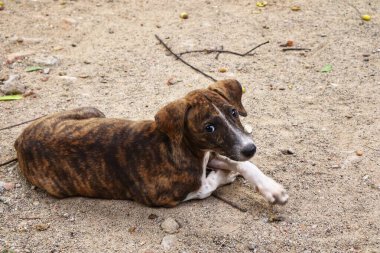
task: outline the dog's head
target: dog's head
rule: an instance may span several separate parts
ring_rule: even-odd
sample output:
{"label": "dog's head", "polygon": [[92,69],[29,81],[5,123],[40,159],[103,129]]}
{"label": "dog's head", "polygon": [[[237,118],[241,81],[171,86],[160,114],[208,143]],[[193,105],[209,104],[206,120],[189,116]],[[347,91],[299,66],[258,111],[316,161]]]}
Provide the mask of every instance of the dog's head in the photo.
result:
{"label": "dog's head", "polygon": [[179,143],[185,140],[194,148],[200,149],[206,151],[212,151],[230,158],[237,161],[242,161],[247,160],[255,154],[256,148],[250,135],[246,133],[239,119],[239,115],[246,117],[247,113],[241,102],[242,92],[242,87],[238,81],[234,80],[222,80],[211,85],[206,89],[202,89],[191,92],[183,98],[170,103],[164,107],[156,114],[155,118],[158,128],[169,136],[173,142]]}

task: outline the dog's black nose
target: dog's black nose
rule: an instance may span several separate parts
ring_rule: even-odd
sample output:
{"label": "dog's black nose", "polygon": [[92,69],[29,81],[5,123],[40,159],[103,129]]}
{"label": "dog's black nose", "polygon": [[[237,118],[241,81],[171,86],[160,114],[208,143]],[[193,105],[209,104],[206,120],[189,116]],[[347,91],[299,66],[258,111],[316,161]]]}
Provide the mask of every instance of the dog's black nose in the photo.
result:
{"label": "dog's black nose", "polygon": [[241,153],[246,157],[252,157],[256,152],[256,146],[254,144],[250,144],[246,146],[241,150]]}

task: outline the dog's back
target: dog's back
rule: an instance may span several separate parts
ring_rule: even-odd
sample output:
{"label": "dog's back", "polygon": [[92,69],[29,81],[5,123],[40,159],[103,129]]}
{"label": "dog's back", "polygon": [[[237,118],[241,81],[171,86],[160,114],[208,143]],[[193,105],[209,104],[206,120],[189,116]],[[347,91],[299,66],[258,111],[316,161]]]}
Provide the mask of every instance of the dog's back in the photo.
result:
{"label": "dog's back", "polygon": [[[168,181],[169,175],[172,180],[174,174],[178,174],[178,178],[183,177],[178,170],[171,170],[175,162],[169,151],[173,148],[167,136],[156,129],[155,121],[141,121],[137,122],[117,119],[106,119],[101,112],[94,108],[82,108],[77,110],[56,114],[39,120],[28,126],[16,141],[15,145],[20,163],[20,168],[25,177],[33,184],[45,190],[56,197],[81,196],[114,199],[132,199],[150,205],[171,205],[166,201],[164,192],[170,192],[168,199],[173,199],[173,193],[180,200],[186,196],[180,189],[187,190],[179,186],[179,192],[173,192],[172,187]],[[148,182],[153,180],[157,182]]]}

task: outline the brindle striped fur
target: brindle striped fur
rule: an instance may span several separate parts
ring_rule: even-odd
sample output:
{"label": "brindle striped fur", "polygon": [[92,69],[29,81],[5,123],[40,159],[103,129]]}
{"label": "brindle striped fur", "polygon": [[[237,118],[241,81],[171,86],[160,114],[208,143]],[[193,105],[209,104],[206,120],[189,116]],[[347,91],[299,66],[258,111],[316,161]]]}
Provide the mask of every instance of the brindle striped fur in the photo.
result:
{"label": "brindle striped fur", "polygon": [[193,91],[184,98],[170,103],[158,112],[154,121],[134,121],[107,118],[97,109],[88,107],[55,114],[39,119],[26,128],[16,141],[15,145],[21,172],[32,184],[59,198],[74,196],[80,196],[113,199],[131,199],[150,206],[173,206],[184,200],[189,193],[197,190],[201,184],[200,179],[203,171],[202,162],[205,152],[211,150],[220,153],[227,153],[219,146],[227,144],[220,135],[215,141],[210,141],[200,132],[205,119],[212,116],[211,101],[216,105],[228,103],[236,107],[241,114],[246,114],[241,102],[241,85],[235,80],[225,80],[212,85],[207,89]]}

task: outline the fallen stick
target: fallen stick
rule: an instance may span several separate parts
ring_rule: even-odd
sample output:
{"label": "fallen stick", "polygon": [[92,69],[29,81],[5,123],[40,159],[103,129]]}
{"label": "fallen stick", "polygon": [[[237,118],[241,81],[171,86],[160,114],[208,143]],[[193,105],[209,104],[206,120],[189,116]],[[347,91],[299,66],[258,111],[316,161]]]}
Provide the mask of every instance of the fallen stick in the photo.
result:
{"label": "fallen stick", "polygon": [[30,120],[26,121],[13,125],[5,127],[0,129],[0,131],[8,129],[15,127],[31,122],[39,119],[47,115],[43,115],[43,116]]}
{"label": "fallen stick", "polygon": [[225,198],[221,196],[215,192],[213,192],[212,195],[214,197],[217,199],[222,201],[236,209],[240,210],[242,212],[247,212],[248,210],[236,204]]}
{"label": "fallen stick", "polygon": [[12,159],[0,164],[0,167],[10,164],[17,161],[17,158],[12,158]]}
{"label": "fallen stick", "polygon": [[182,52],[177,55],[179,55],[181,56],[185,54],[196,53],[204,53],[208,54],[213,53],[217,53],[217,57],[218,55],[223,53],[237,55],[243,57],[247,56],[248,55],[254,55],[249,53],[260,47],[264,45],[269,43],[269,40],[258,45],[244,53],[234,52],[235,51],[226,50],[220,49],[222,50],[214,49],[209,49],[197,50],[193,50]]}
{"label": "fallen stick", "polygon": [[311,51],[311,49],[305,48],[283,48],[282,51]]}
{"label": "fallen stick", "polygon": [[155,35],[156,39],[173,55],[179,60],[183,63],[199,73],[210,79],[215,82],[217,81],[216,79],[207,74],[203,72],[197,68],[188,63],[184,60],[178,55],[171,50],[169,46],[166,45],[158,35]]}

